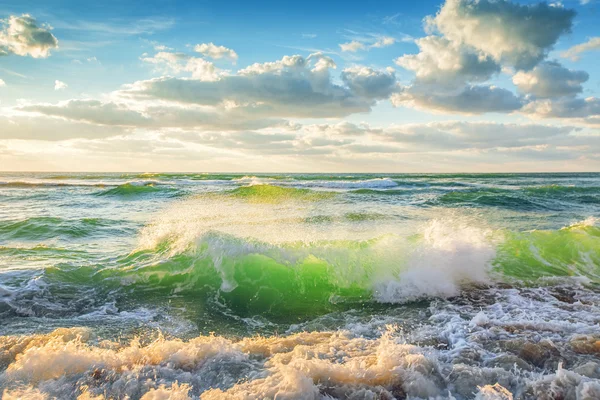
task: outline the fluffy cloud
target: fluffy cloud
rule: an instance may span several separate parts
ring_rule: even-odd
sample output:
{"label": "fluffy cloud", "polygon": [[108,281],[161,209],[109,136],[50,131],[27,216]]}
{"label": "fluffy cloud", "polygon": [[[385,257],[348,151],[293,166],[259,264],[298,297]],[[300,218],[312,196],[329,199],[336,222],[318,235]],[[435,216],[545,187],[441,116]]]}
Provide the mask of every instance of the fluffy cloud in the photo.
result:
{"label": "fluffy cloud", "polygon": [[[396,59],[396,64],[415,73],[415,78],[411,85],[403,87],[392,99],[394,104],[442,112],[453,112],[476,114],[488,112],[512,112],[518,110],[525,104],[536,99],[575,95],[583,90],[581,84],[588,80],[588,74],[582,71],[572,71],[555,62],[542,62],[562,34],[570,31],[575,12],[561,7],[553,7],[545,3],[533,5],[522,5],[503,0],[447,0],[436,15],[425,18],[426,30],[432,35],[416,40],[420,53],[412,55],[404,55]],[[524,97],[517,96],[507,89],[481,84],[488,81],[500,70],[510,74],[515,69],[513,82]]]}
{"label": "fluffy cloud", "polygon": [[305,58],[298,55],[285,57],[278,61],[254,64],[231,75],[224,75],[213,81],[206,81],[164,77],[135,83],[119,92],[120,96],[141,100],[161,100],[183,104],[191,104],[227,109],[240,115],[252,116],[256,118],[325,117],[340,117],[370,110],[375,98],[380,98],[387,91],[393,75],[388,72],[382,73],[367,69],[365,74],[349,71],[346,80],[353,87],[337,85],[331,79],[330,70],[336,67],[332,59],[320,53],[315,53]]}
{"label": "fluffy cloud", "polygon": [[582,84],[588,80],[589,76],[586,72],[570,70],[555,62],[545,62],[540,64],[530,71],[519,71],[513,77],[513,82],[522,93],[529,94],[539,98],[548,98],[566,96],[573,96],[583,91]]}
{"label": "fluffy cloud", "polygon": [[342,81],[349,87],[351,91],[359,96],[366,98],[381,99],[388,98],[395,88],[396,82],[395,72],[391,68],[385,71],[375,70],[368,67],[353,67],[344,69],[341,75]]}
{"label": "fluffy cloud", "polygon": [[4,29],[0,30],[0,56],[5,55],[13,54],[21,56],[30,56],[34,58],[45,58],[49,56],[51,50],[58,47],[58,41],[54,35],[53,36],[48,26],[39,26],[36,20],[30,15],[24,14],[21,16],[10,16],[7,20],[1,21],[5,26]]}
{"label": "fluffy cloud", "polygon": [[4,80],[0,79],[0,87],[2,87],[6,86],[6,84]]}
{"label": "fluffy cloud", "polygon": [[369,47],[377,48],[381,48],[385,47],[390,46],[396,43],[396,39],[392,37],[383,36],[383,37],[378,38],[375,43],[374,43]]}
{"label": "fluffy cloud", "polygon": [[415,85],[406,87],[400,91],[391,96],[391,101],[396,106],[407,106],[413,108],[428,110],[445,113],[479,114],[489,112],[494,112],[505,113],[517,110],[522,107],[522,100],[518,97],[508,90],[492,86],[467,86],[457,91],[449,91],[445,92],[437,90],[428,85]]}
{"label": "fluffy cloud", "polygon": [[353,41],[345,43],[339,45],[342,51],[345,52],[356,52],[360,50],[366,49],[366,46],[361,42],[354,40]]}
{"label": "fluffy cloud", "polygon": [[61,81],[57,80],[55,80],[54,90],[56,90],[57,91],[66,89],[68,86],[67,84]]}
{"label": "fluffy cloud", "polygon": [[436,16],[426,18],[426,25],[429,31],[433,32],[437,31],[453,42],[464,44],[493,57],[497,62],[510,65],[520,69],[528,69],[533,67],[544,58],[562,34],[570,31],[575,12],[561,7],[553,7],[544,2],[534,5],[522,5],[502,0],[447,0]]}
{"label": "fluffy cloud", "polygon": [[600,37],[592,37],[587,42],[574,46],[567,50],[561,53],[561,57],[570,59],[576,61],[580,59],[582,53],[595,50],[600,50]]}
{"label": "fluffy cloud", "polygon": [[500,66],[489,56],[473,51],[458,43],[449,41],[445,38],[436,36],[428,36],[415,41],[421,51],[415,55],[405,55],[396,59],[396,64],[415,73],[417,80],[424,83],[435,83],[444,85],[451,84],[463,84],[467,82],[482,82],[487,80],[494,74],[500,71]]}
{"label": "fluffy cloud", "polygon": [[[525,106],[522,111],[536,118],[577,118],[600,117],[600,99],[595,97],[583,98],[574,98],[566,97],[558,99],[548,99],[538,100],[530,103]],[[600,125],[600,119],[594,121]]]}
{"label": "fluffy cloud", "polygon": [[195,51],[208,57],[215,59],[221,59],[225,58],[233,62],[237,61],[238,57],[237,53],[233,50],[225,47],[216,45],[212,43],[204,44],[206,43],[196,45],[194,48]]}
{"label": "fluffy cloud", "polygon": [[190,56],[184,53],[180,53],[161,51],[151,57],[143,57],[142,60],[148,63],[156,65],[158,69],[162,68],[166,72],[175,72],[173,73],[187,72],[191,73],[192,78],[205,81],[216,81],[222,72],[211,62],[200,58]]}

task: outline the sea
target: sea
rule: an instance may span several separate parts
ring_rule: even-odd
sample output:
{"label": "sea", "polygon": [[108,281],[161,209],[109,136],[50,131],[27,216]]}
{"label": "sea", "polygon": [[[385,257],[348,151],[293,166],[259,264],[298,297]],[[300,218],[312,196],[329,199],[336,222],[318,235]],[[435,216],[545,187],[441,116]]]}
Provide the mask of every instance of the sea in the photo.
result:
{"label": "sea", "polygon": [[478,174],[432,174],[56,173],[0,172],[0,399],[144,399],[278,399],[454,399],[505,400],[512,399],[600,400],[600,173]]}

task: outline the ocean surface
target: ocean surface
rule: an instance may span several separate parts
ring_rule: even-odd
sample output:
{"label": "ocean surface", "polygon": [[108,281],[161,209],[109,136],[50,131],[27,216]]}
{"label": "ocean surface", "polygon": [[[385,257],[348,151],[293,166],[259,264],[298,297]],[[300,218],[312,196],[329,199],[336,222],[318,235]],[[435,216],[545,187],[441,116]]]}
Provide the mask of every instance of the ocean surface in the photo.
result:
{"label": "ocean surface", "polygon": [[4,399],[377,399],[600,399],[600,174],[172,174],[0,173],[0,396]]}

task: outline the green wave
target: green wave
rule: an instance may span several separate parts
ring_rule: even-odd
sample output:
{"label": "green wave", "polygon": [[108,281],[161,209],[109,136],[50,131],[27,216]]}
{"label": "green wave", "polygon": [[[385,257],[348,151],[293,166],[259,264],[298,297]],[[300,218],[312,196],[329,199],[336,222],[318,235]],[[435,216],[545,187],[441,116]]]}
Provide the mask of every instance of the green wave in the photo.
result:
{"label": "green wave", "polygon": [[592,187],[572,186],[550,185],[531,187],[524,189],[525,192],[532,195],[557,195],[582,194],[596,194],[600,195],[600,187]]}
{"label": "green wave", "polygon": [[14,221],[0,221],[0,238],[7,240],[23,239],[24,240],[39,240],[50,239],[58,237],[75,238],[82,238],[100,232],[106,234],[122,232],[122,221],[93,218],[73,219],[66,219],[55,217],[33,217],[22,220]]}
{"label": "green wave", "polygon": [[[420,265],[410,265],[410,257],[405,257],[402,250],[395,251],[395,242],[385,248],[392,235],[364,241],[345,240],[275,245],[218,233],[210,233],[198,240],[185,251],[171,255],[170,243],[165,242],[153,249],[141,250],[119,258],[116,265],[78,267],[58,266],[45,270],[45,278],[55,283],[102,288],[105,293],[121,293],[121,301],[163,304],[167,299],[195,305],[191,308],[223,307],[238,316],[262,315],[274,320],[301,320],[337,310],[396,300],[375,297],[376,284],[396,279],[402,280],[402,272]],[[584,278],[591,284],[600,284],[600,228],[581,224],[559,230],[523,232],[499,231],[493,235],[498,242],[490,273],[492,281],[521,285],[547,285],[547,278]],[[408,246],[420,246],[424,239],[419,234],[406,239]],[[477,262],[478,258],[467,254],[463,260]],[[443,262],[439,256],[433,256],[431,262]],[[429,251],[424,246],[419,252]],[[460,247],[455,251],[466,251]]]}
{"label": "green wave", "polygon": [[497,257],[494,261],[494,265],[504,276],[527,281],[536,280],[540,278],[578,276],[600,283],[600,228],[583,224],[577,224],[556,231],[546,230],[526,232],[506,232],[504,241],[499,245]]}
{"label": "green wave", "polygon": [[363,189],[356,189],[358,190],[353,190],[349,192],[354,194],[369,195],[392,195],[390,196],[405,195],[409,194],[412,192],[409,190],[401,190],[393,189],[389,190]]}
{"label": "green wave", "polygon": [[231,196],[255,203],[275,203],[283,201],[297,200],[302,201],[318,201],[332,198],[337,195],[332,192],[320,191],[268,185],[253,185],[240,187],[227,192]]}
{"label": "green wave", "polygon": [[159,194],[176,195],[180,193],[177,189],[160,185],[156,185],[152,183],[142,184],[144,185],[127,183],[96,193],[97,196],[133,197],[151,194]]}
{"label": "green wave", "polygon": [[600,187],[582,187],[551,185],[545,186],[528,187],[520,189],[483,188],[453,191],[445,193],[429,203],[434,205],[455,206],[497,207],[519,210],[541,210],[570,208],[569,203],[586,204],[600,204]]}
{"label": "green wave", "polygon": [[491,189],[482,189],[472,190],[454,191],[443,194],[436,199],[430,202],[435,205],[469,206],[488,207],[496,207],[520,210],[529,210],[548,209],[547,205],[537,201],[533,198],[526,198],[520,194],[515,190]]}

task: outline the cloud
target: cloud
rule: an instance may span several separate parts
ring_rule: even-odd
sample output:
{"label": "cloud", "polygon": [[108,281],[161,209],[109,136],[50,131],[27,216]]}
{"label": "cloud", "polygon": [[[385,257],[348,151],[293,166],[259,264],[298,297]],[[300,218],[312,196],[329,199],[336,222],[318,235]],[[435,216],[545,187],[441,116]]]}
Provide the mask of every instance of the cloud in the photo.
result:
{"label": "cloud", "polygon": [[574,96],[583,91],[582,84],[589,79],[589,75],[584,71],[576,71],[565,68],[556,62],[543,62],[530,71],[519,71],[513,77],[513,82],[521,93],[530,94],[538,98],[549,98],[567,96]]}
{"label": "cloud", "polygon": [[67,84],[61,81],[57,80],[55,80],[54,90],[57,91],[63,90],[67,88],[68,86]]}
{"label": "cloud", "polygon": [[397,39],[393,37],[374,34],[368,34],[368,37],[363,37],[358,40],[353,40],[349,42],[345,43],[339,45],[343,53],[344,52],[356,52],[360,50],[367,50],[373,48],[381,48],[390,46],[396,43]]}
{"label": "cloud", "polygon": [[[118,160],[120,168],[147,169],[159,161],[167,169],[189,169],[202,160],[211,159],[203,168],[238,170],[245,165],[252,165],[253,169],[276,170],[284,163],[292,170],[322,170],[326,167],[342,170],[354,169],[388,171],[392,168],[422,172],[424,163],[436,170],[460,169],[469,171],[514,169],[523,170],[539,170],[539,162],[569,162],[569,168],[593,170],[599,166],[600,136],[572,126],[553,126],[537,124],[501,124],[490,122],[451,121],[396,125],[381,127],[349,123],[296,125],[281,129],[245,130],[234,132],[171,128],[151,130],[96,125],[46,117],[17,116],[13,117],[0,117],[0,139],[27,139],[23,141],[0,142],[4,157],[15,162],[26,160],[51,161],[61,160],[60,154],[68,154],[63,164],[52,162],[52,166],[73,164],[73,160],[87,160],[86,165],[111,166]],[[545,168],[565,169],[563,164],[544,164]],[[61,141],[54,145],[38,142],[36,140]],[[27,163],[21,162],[16,164],[26,169]],[[6,129],[7,122],[16,126]]]}
{"label": "cloud", "polygon": [[217,80],[222,71],[215,66],[212,62],[199,58],[190,56],[184,53],[168,52],[162,51],[151,57],[142,57],[142,61],[155,65],[158,69],[162,69],[166,72],[175,72],[173,73],[187,72],[191,73],[192,78],[204,81],[212,81]]}
{"label": "cloud", "polygon": [[334,124],[320,124],[308,125],[301,127],[303,129],[307,131],[320,136],[331,137],[345,136],[354,137],[361,136],[372,133],[378,134],[382,132],[382,129],[378,128],[373,128],[366,124],[355,124],[345,121]]}
{"label": "cloud", "polygon": [[557,99],[544,99],[531,102],[524,107],[522,112],[536,118],[580,118],[597,117],[587,121],[583,120],[582,122],[592,122],[600,126],[600,99],[595,97],[581,98],[564,97]]}
{"label": "cloud", "polygon": [[[503,0],[446,0],[437,14],[425,18],[425,26],[430,35],[415,41],[421,51],[417,54],[403,55],[395,60],[397,65],[415,73],[415,78],[411,84],[402,88],[392,99],[394,104],[434,111],[473,114],[489,112],[514,112],[525,104],[536,99],[575,95],[583,91],[582,84],[589,79],[587,72],[569,70],[554,62],[542,62],[562,34],[570,31],[575,13],[571,10],[542,3],[534,5],[522,5]],[[513,82],[523,97],[516,95],[507,89],[481,83],[487,82],[501,71],[513,74]]]}
{"label": "cloud", "polygon": [[518,69],[530,69],[543,59],[561,35],[570,31],[575,11],[542,3],[534,5],[522,5],[502,0],[447,0],[435,17],[427,17],[425,21],[427,30],[431,32],[439,32],[451,41],[469,46],[490,56],[499,63],[513,66]]}
{"label": "cloud", "polygon": [[0,87],[5,87],[6,85],[5,81],[1,79],[0,80]]}
{"label": "cloud", "polygon": [[564,58],[570,59],[573,61],[578,61],[580,58],[582,53],[595,50],[600,50],[600,37],[591,37],[588,41],[578,45],[572,47],[565,51],[561,53],[561,57]]}
{"label": "cloud", "polygon": [[18,111],[31,112],[42,114],[49,116],[60,117],[76,121],[86,122],[92,124],[112,126],[144,126],[148,124],[148,119],[138,112],[130,109],[123,105],[110,102],[104,103],[97,100],[70,100],[55,105],[47,104],[40,104],[23,106],[18,108]]}
{"label": "cloud", "polygon": [[27,115],[18,115],[16,116],[0,116],[0,139],[42,140],[43,141],[58,141],[76,138],[103,138],[125,134],[129,131],[121,127],[96,125],[40,116],[34,117]]}
{"label": "cloud", "polygon": [[132,128],[156,129],[169,128],[192,129],[196,128],[205,129],[214,129],[234,131],[250,129],[261,129],[269,127],[285,127],[290,126],[286,121],[274,118],[259,118],[255,116],[241,114],[234,110],[194,107],[169,106],[162,104],[137,104],[138,109],[133,109],[124,103],[104,102],[96,100],[71,100],[55,104],[35,104],[19,107],[17,111],[44,115],[92,124],[108,126],[118,126]]}
{"label": "cloud", "polygon": [[87,32],[95,32],[109,36],[137,35],[152,34],[158,31],[169,29],[175,25],[175,19],[168,17],[155,16],[155,17],[144,18],[136,20],[129,19],[120,19],[109,22],[102,22],[85,20],[71,21],[67,22],[61,21],[57,21],[54,25],[58,28],[65,30],[71,30]]}
{"label": "cloud", "polygon": [[384,99],[389,97],[396,87],[396,79],[394,69],[390,69],[383,71],[361,66],[354,66],[356,67],[347,68],[342,71],[341,78],[344,83],[349,87],[351,91],[359,96],[366,98],[379,99]]}
{"label": "cloud", "polygon": [[341,48],[342,52],[357,52],[357,51],[366,49],[366,46],[362,43],[358,41],[354,40],[353,41],[341,44],[338,46]]}
{"label": "cloud", "polygon": [[207,44],[199,44],[194,47],[194,51],[204,55],[213,59],[227,59],[235,63],[238,58],[238,54],[234,50],[227,48],[223,46],[217,46],[211,42]]}
{"label": "cloud", "polygon": [[369,47],[376,48],[381,48],[390,46],[396,43],[396,39],[392,37],[387,36],[383,36],[383,37],[378,38],[375,43],[374,43]]}
{"label": "cloud", "polygon": [[5,25],[4,29],[0,30],[0,56],[13,54],[21,56],[30,56],[34,58],[45,58],[49,56],[52,49],[58,48],[58,40],[50,31],[51,28],[45,25],[38,26],[36,19],[27,13],[20,16],[11,16],[6,20],[0,21]]}
{"label": "cloud", "polygon": [[337,85],[331,79],[330,70],[337,67],[332,59],[320,53],[314,53],[305,58],[299,55],[282,57],[279,61],[253,64],[231,75],[222,75],[216,80],[210,81],[165,77],[137,82],[116,93],[125,98],[141,100],[162,100],[182,104],[214,107],[250,117],[259,118],[288,118],[292,117],[307,118],[343,117],[354,113],[370,111],[374,98],[382,96],[382,88],[373,86],[390,79],[390,73],[359,76],[354,73],[348,75],[348,82],[353,83],[353,87]]}
{"label": "cloud", "polygon": [[577,133],[580,129],[573,127],[553,126],[547,125],[480,122],[447,121],[422,124],[408,124],[404,126],[392,127],[383,131],[379,136],[382,140],[403,144],[408,147],[414,147],[421,150],[428,149],[446,149],[450,150],[463,149],[477,149],[510,148],[542,145],[550,143],[557,144],[563,144],[573,140],[572,133]]}
{"label": "cloud", "polygon": [[296,137],[294,134],[280,133],[264,133],[252,131],[242,131],[229,133],[217,132],[177,132],[165,134],[165,137],[177,139],[187,142],[197,143],[217,149],[235,151],[239,152],[245,150],[253,153],[272,154],[285,154],[293,150]]}
{"label": "cloud", "polygon": [[415,73],[417,81],[425,83],[435,83],[445,85],[463,84],[467,82],[482,82],[488,80],[494,74],[500,71],[500,66],[489,56],[473,51],[462,45],[437,36],[428,36],[415,41],[420,50],[418,54],[401,56],[395,60],[396,64]]}
{"label": "cloud", "polygon": [[317,37],[317,34],[311,33],[302,33],[301,37],[308,39],[313,39]]}
{"label": "cloud", "polygon": [[396,106],[408,106],[408,107],[445,113],[480,114],[489,112],[508,113],[522,108],[522,100],[510,91],[505,89],[493,86],[467,86],[457,91],[450,91],[444,92],[428,85],[414,85],[402,88],[399,92],[392,95],[391,98],[392,104]]}

